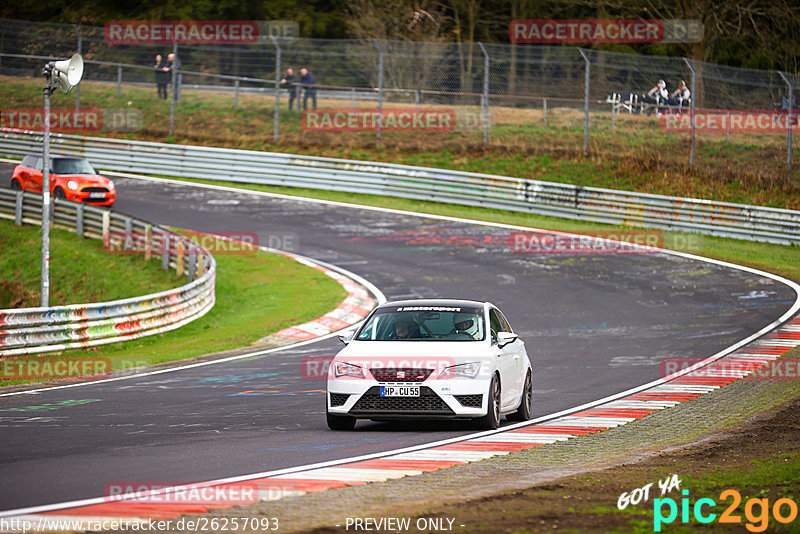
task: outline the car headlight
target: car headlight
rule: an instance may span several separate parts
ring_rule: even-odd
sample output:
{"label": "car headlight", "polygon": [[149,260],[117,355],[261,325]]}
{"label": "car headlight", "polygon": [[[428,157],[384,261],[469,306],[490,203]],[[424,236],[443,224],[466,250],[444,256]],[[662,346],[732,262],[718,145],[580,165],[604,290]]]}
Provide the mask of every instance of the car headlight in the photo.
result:
{"label": "car headlight", "polygon": [[113,181],[109,180],[108,181],[108,188],[110,191],[114,191],[115,189],[115,187]]}
{"label": "car headlight", "polygon": [[73,180],[69,180],[67,183],[67,187],[71,190],[77,190],[78,188],[78,184],[77,182]]}
{"label": "car headlight", "polygon": [[356,365],[345,362],[340,361],[335,363],[334,368],[334,374],[337,378],[343,376],[349,376],[355,378],[365,378],[365,376],[362,368]]}
{"label": "car headlight", "polygon": [[441,379],[449,379],[461,377],[462,378],[474,378],[477,376],[481,366],[481,363],[477,362],[470,362],[472,363],[467,363],[448,367],[443,370],[439,377]]}

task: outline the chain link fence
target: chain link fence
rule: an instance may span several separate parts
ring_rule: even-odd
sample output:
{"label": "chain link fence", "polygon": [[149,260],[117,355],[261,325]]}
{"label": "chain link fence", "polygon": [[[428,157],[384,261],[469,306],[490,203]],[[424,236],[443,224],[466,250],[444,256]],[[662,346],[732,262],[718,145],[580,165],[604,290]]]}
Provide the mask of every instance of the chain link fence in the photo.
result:
{"label": "chain link fence", "polygon": [[[150,138],[207,138],[231,146],[244,134],[257,134],[270,149],[283,144],[434,149],[494,147],[532,152],[581,152],[613,160],[653,158],[663,164],[703,166],[734,176],[749,164],[751,173],[799,179],[792,160],[800,75],[788,73],[736,68],[675,57],[647,56],[556,46],[362,40],[276,39],[251,45],[118,45],[105,42],[102,27],[27,22],[0,19],[0,77],[9,91],[22,91],[13,84],[23,78],[41,78],[41,69],[49,58],[65,58],[79,51],[87,62],[82,88],[112,105],[141,106],[145,112],[137,129]],[[159,103],[156,93],[154,57],[176,52],[182,66],[169,100]],[[658,80],[665,80],[669,94],[684,80],[692,98],[653,101],[645,96]],[[309,70],[316,80],[313,88],[282,82],[288,68]],[[26,106],[39,107],[41,94],[30,92]],[[209,117],[215,118],[215,132],[200,131]],[[768,116],[768,124],[753,123],[759,112]],[[80,105],[80,85],[74,95],[76,110]]]}

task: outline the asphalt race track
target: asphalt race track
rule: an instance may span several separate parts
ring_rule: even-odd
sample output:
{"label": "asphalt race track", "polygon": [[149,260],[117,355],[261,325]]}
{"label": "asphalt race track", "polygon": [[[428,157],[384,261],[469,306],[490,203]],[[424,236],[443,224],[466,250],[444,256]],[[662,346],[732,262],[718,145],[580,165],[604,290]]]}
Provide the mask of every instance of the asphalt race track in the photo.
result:
{"label": "asphalt race track", "polygon": [[[502,309],[525,342],[534,366],[535,415],[544,415],[610,395],[660,377],[658,362],[665,358],[694,358],[710,356],[770,323],[791,306],[795,291],[773,280],[739,270],[667,254],[517,254],[510,252],[508,229],[428,218],[139,180],[116,179],[118,194],[117,210],[159,223],[214,233],[256,233],[262,245],[285,246],[294,252],[338,265],[370,280],[390,298],[449,297],[490,300]],[[473,432],[464,423],[400,424],[360,422],[354,432],[329,432],[324,417],[324,381],[303,378],[301,359],[310,356],[332,356],[341,345],[331,339],[265,356],[161,374],[26,395],[0,397],[0,510],[102,496],[105,484],[123,481],[189,482],[259,472],[389,450]],[[0,184],[8,185],[7,164],[0,169]],[[46,405],[50,410],[27,408]]]}

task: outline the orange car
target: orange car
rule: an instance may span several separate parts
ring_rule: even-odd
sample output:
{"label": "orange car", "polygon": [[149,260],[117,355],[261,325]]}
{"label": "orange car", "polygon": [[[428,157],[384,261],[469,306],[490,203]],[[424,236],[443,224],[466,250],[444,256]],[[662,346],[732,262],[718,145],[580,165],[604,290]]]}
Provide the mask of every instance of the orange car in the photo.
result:
{"label": "orange car", "polygon": [[[99,174],[86,159],[72,156],[52,155],[50,166],[50,192],[56,198],[88,203],[104,206],[112,206],[116,199],[116,192],[113,182],[106,177]],[[11,180],[12,189],[21,189],[38,193],[42,193],[43,158],[41,154],[28,154],[14,170]]]}

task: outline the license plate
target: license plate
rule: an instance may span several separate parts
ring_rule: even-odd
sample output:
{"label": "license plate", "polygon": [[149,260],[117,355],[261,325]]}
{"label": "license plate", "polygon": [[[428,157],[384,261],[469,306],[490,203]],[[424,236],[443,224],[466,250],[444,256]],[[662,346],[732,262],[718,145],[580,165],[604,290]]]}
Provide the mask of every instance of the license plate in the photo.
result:
{"label": "license plate", "polygon": [[380,396],[385,397],[420,397],[420,386],[380,386]]}
{"label": "license plate", "polygon": [[89,198],[104,198],[106,197],[106,193],[102,192],[92,192],[90,193],[89,194]]}

